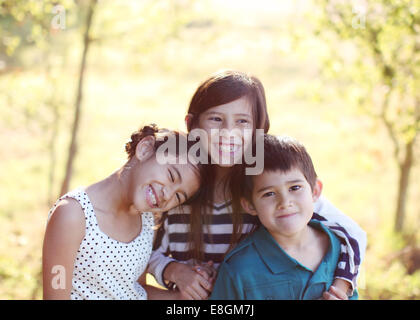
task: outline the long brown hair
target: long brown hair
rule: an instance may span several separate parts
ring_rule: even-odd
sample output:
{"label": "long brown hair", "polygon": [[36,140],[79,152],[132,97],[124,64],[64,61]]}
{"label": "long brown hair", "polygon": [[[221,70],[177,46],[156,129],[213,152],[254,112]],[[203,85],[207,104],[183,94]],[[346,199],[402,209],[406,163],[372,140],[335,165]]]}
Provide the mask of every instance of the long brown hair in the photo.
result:
{"label": "long brown hair", "polygon": [[[216,73],[200,84],[193,96],[189,105],[188,114],[192,116],[190,120],[187,124],[188,131],[198,127],[199,119],[200,114],[213,107],[231,102],[240,98],[246,97],[252,106],[253,121],[254,129],[264,129],[265,134],[269,128],[269,124],[264,87],[259,79],[254,76],[239,71],[229,70],[225,70]],[[209,226],[211,217],[209,209],[214,202],[214,188],[216,187],[215,174],[216,166],[209,161],[202,170],[203,178],[206,182],[206,187],[202,188],[196,198],[190,202],[190,251],[194,260],[203,261],[204,257],[203,246],[203,225]],[[236,164],[231,168],[229,176],[224,185],[225,195],[228,190],[232,197],[232,216],[233,230],[229,251],[240,240],[242,233],[242,209],[239,199],[241,190],[237,186],[232,183],[232,177],[237,177],[244,172],[244,166],[240,164]],[[255,145],[255,133],[252,139]]]}

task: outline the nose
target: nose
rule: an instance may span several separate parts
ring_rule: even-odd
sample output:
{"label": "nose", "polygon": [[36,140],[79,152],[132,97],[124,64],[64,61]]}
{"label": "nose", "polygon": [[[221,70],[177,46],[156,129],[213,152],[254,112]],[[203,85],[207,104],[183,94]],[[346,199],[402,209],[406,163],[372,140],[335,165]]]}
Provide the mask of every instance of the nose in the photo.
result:
{"label": "nose", "polygon": [[277,209],[285,209],[291,205],[291,200],[287,193],[278,193],[277,198]]}
{"label": "nose", "polygon": [[241,137],[242,137],[242,133],[239,128],[236,128],[234,124],[229,123],[220,130],[220,137],[223,143],[231,143],[240,144],[242,140]]}
{"label": "nose", "polygon": [[235,127],[235,124],[233,119],[227,118],[223,121],[222,125],[222,129],[225,129],[230,131],[231,130]]}
{"label": "nose", "polygon": [[175,195],[176,191],[176,186],[174,185],[170,185],[172,186],[164,186],[162,189],[162,199],[166,202],[172,198]]}

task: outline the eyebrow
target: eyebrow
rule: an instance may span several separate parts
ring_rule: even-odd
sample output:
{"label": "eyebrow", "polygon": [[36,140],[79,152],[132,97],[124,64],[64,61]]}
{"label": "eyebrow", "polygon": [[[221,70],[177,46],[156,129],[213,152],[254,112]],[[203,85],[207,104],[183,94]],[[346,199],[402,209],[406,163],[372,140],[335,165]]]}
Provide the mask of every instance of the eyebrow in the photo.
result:
{"label": "eyebrow", "polygon": [[[233,115],[238,116],[242,116],[250,118],[252,118],[252,116],[248,114],[244,113],[236,113]],[[212,115],[210,114],[219,115],[223,115],[223,113],[212,111],[208,111],[210,112],[205,112],[206,115]]]}
{"label": "eyebrow", "polygon": [[[305,181],[301,179],[297,179],[295,180],[291,180],[284,182],[287,184],[300,183]],[[259,193],[268,189],[276,187],[273,185],[269,185],[271,186],[266,186],[257,190],[257,193]]]}
{"label": "eyebrow", "polygon": [[[182,177],[178,169],[174,166],[172,166],[173,170],[177,173],[180,185],[182,182]],[[186,201],[188,199],[187,195],[185,191],[180,192],[182,193],[185,198]]]}

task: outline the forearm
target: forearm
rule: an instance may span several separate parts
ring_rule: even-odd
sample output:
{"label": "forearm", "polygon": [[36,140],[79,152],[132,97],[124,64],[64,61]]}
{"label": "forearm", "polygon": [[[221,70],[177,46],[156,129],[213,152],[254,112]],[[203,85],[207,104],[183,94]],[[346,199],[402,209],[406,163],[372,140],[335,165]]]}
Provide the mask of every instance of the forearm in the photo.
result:
{"label": "forearm", "polygon": [[145,285],[144,288],[146,291],[148,295],[148,299],[151,300],[181,300],[182,298],[181,293],[180,295],[179,291],[160,289],[156,287],[149,285]]}
{"label": "forearm", "polygon": [[171,261],[165,268],[162,274],[162,277],[164,281],[166,281],[176,283],[178,279],[177,276],[181,271],[187,267],[185,264],[175,261]]}
{"label": "forearm", "polygon": [[351,282],[348,281],[343,279],[337,278],[335,278],[333,282],[333,286],[337,288],[343,292],[344,293],[348,295],[349,295],[349,290],[351,290]]}
{"label": "forearm", "polygon": [[163,273],[167,267],[170,262],[175,261],[172,257],[168,256],[169,248],[169,236],[167,230],[167,219],[164,224],[164,234],[157,248],[152,252],[148,265],[148,272],[152,274],[160,285],[165,286],[165,279]]}
{"label": "forearm", "polygon": [[347,280],[353,290],[356,285],[356,279],[359,267],[363,258],[366,247],[366,233],[351,219],[336,208],[324,197],[321,197],[318,202],[315,209],[320,214],[314,214],[315,219],[319,220],[339,237],[342,243],[340,256],[337,268],[335,272],[335,278]]}

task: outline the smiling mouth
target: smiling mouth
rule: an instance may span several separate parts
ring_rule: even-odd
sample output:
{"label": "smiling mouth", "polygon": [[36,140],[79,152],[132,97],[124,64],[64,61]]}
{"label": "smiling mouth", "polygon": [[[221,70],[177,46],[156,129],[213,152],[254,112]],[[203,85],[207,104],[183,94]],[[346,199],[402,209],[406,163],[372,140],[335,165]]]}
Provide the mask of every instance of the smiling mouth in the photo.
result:
{"label": "smiling mouth", "polygon": [[293,216],[297,213],[290,213],[292,214],[287,214],[278,216],[275,218],[281,219],[288,218]]}
{"label": "smiling mouth", "polygon": [[149,185],[146,190],[146,200],[148,203],[150,207],[154,208],[158,208],[159,206],[159,205],[156,194],[152,186],[150,185]]}
{"label": "smiling mouth", "polygon": [[226,144],[220,143],[217,145],[219,149],[220,154],[221,153],[234,153],[240,150],[241,146],[242,145],[234,144]]}

